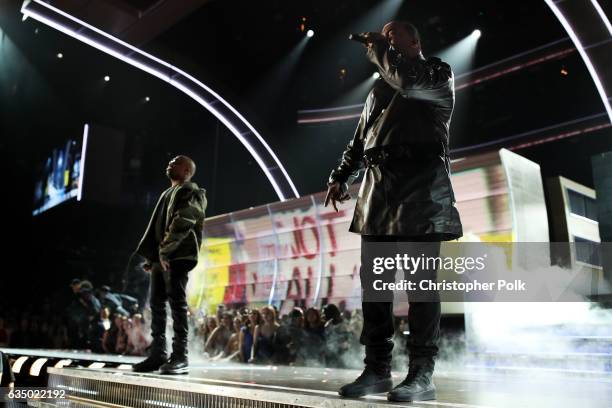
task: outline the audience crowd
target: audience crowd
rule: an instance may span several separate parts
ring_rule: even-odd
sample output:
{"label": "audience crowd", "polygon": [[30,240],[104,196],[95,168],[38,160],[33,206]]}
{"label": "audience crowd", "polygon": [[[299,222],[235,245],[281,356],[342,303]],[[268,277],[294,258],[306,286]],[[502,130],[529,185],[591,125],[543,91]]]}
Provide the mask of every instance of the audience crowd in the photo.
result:
{"label": "audience crowd", "polygon": [[362,326],[362,318],[359,311],[343,312],[334,304],[327,304],[321,310],[313,307],[304,310],[296,306],[290,313],[278,317],[278,311],[272,306],[265,306],[258,309],[245,307],[234,310],[227,310],[224,305],[219,306],[216,315],[204,316],[197,319],[191,342],[201,347],[200,351],[212,359],[262,364],[286,364],[307,365],[318,364],[330,367],[346,367],[347,356],[359,351],[359,337]]}
{"label": "audience crowd", "polygon": [[[361,354],[359,342],[363,321],[360,310],[350,312],[333,304],[327,304],[320,309],[315,307],[304,309],[295,306],[289,313],[280,316],[274,305],[255,308],[243,307],[232,310],[223,305],[218,305],[216,313],[208,315],[190,314],[190,349],[193,354],[206,356],[211,359],[260,364],[323,365],[329,367],[346,367],[348,362],[360,363],[354,357]],[[0,347],[74,349],[85,349],[94,352],[141,356],[146,355],[150,340],[148,321],[149,311],[142,310],[137,300],[131,296],[113,292],[108,285],[95,289],[89,281],[75,279],[70,283],[71,297],[63,314],[56,312],[58,306],[45,302],[38,313],[25,312],[20,315],[0,312]],[[405,330],[401,324],[398,332]]]}
{"label": "audience crowd", "polygon": [[0,347],[62,349],[85,349],[100,353],[114,353],[132,355],[144,355],[149,342],[145,328],[143,316],[139,312],[139,306],[136,299],[128,295],[113,293],[107,285],[94,290],[92,282],[75,279],[70,284],[71,298],[62,305],[46,300],[36,309],[31,307],[21,311],[13,310],[6,312],[0,312]]}

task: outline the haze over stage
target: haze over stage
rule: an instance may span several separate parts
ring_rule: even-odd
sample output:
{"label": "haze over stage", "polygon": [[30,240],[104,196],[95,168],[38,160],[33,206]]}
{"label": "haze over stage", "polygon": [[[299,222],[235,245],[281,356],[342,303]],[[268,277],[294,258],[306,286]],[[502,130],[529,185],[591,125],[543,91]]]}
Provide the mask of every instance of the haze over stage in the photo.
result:
{"label": "haze over stage", "polygon": [[[228,407],[341,407],[369,407],[406,405],[387,402],[383,394],[361,399],[340,399],[337,395],[337,389],[343,384],[352,380],[358,373],[354,370],[276,366],[265,366],[195,363],[188,376],[164,376],[156,374],[135,374],[115,369],[60,369],[50,368],[49,387],[67,387],[71,401],[85,403],[94,401],[131,406]],[[583,408],[609,406],[612,401],[612,380],[599,378],[573,378],[571,387],[559,387],[559,379],[540,372],[527,372],[473,371],[462,369],[461,371],[439,370],[434,378],[438,389],[438,401],[417,402],[415,406],[476,408],[485,407],[553,407],[558,408],[579,406]],[[405,374],[396,372],[394,376],[394,383],[401,381]]]}

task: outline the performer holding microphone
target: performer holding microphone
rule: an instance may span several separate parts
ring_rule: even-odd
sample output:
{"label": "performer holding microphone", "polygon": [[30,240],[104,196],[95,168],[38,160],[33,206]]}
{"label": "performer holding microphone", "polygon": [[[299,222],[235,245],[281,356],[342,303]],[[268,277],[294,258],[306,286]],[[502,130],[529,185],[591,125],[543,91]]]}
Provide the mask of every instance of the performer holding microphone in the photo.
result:
{"label": "performer holding microphone", "polygon": [[[423,58],[418,30],[408,22],[393,21],[386,24],[381,33],[369,32],[354,37],[367,45],[367,56],[382,75],[368,95],[354,136],[343,153],[340,164],[330,174],[325,205],[331,203],[337,211],[337,204],[349,199],[348,187],[365,167],[365,173],[357,201],[350,231],[361,235],[361,278],[363,291],[373,274],[368,247],[379,242],[418,243],[428,242],[428,256],[439,256],[440,242],[461,238],[463,231],[450,179],[449,127],[454,105],[454,78],[450,66],[438,58]],[[345,397],[357,397],[386,391],[390,401],[413,401],[435,399],[435,387],[432,381],[435,358],[438,352],[440,313],[439,298],[428,302],[409,301],[409,333],[408,341],[409,365],[407,378],[394,388],[391,379],[391,355],[394,331],[392,302],[367,301],[364,296],[362,305],[364,324],[360,340],[366,351],[364,371],[355,381],[342,387],[338,393]]]}

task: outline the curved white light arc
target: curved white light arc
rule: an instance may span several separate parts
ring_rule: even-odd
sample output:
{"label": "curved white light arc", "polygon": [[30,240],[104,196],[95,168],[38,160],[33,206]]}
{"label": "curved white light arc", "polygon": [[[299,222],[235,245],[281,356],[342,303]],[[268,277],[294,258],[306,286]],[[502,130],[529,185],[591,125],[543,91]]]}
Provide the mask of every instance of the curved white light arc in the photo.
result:
{"label": "curved white light arc", "polygon": [[548,5],[564,28],[571,39],[583,60],[591,76],[607,112],[610,122],[612,122],[612,108],[609,100],[599,76],[596,71],[587,53],[573,28],[569,22],[553,0],[545,0],[546,4]]}
{"label": "curved white light arc", "polygon": [[[279,159],[258,131],[230,104],[217,93],[197,79],[173,65],[141,50],[51,5],[38,0],[29,0],[24,2],[21,11],[25,17],[30,17],[112,56],[167,82],[183,92],[199,103],[224,124],[245,147],[261,168],[281,200],[299,196],[297,189]],[[31,9],[31,3],[41,7],[92,31],[104,37],[112,42],[130,50],[131,55],[127,56],[102,43],[91,38],[84,34]],[[252,133],[256,138],[260,146],[264,148],[275,167],[281,171],[283,177],[278,179],[270,172],[271,168],[253,146],[245,137],[247,133]],[[212,105],[219,102],[235,116],[250,131],[242,132],[218,109]],[[212,96],[214,100],[209,102],[180,82],[180,77],[187,79]],[[166,73],[134,58],[134,54],[156,62],[170,71]]]}
{"label": "curved white light arc", "polygon": [[601,19],[604,23],[610,34],[612,37],[612,25],[610,21],[601,7],[597,0],[591,0],[591,2],[594,8],[595,8]]}

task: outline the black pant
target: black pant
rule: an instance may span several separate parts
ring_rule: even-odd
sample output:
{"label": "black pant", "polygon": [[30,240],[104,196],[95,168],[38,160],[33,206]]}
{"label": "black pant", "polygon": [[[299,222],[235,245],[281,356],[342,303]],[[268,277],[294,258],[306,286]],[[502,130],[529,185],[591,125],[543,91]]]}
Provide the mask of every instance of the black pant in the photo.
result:
{"label": "black pant", "polygon": [[[366,348],[365,364],[383,374],[389,374],[391,365],[391,353],[394,345],[393,341],[394,327],[393,302],[381,301],[383,302],[362,301],[364,323],[360,341]],[[407,344],[410,359],[425,358],[432,359],[437,355],[439,338],[441,310],[438,294],[434,293],[438,301],[417,302],[409,301],[409,314],[408,318],[409,332]],[[371,261],[368,257],[366,247],[368,243],[385,242],[429,242],[425,245],[427,256],[439,256],[441,242],[437,235],[428,235],[417,237],[383,236],[364,236],[362,237],[361,254],[361,274],[362,288],[370,283],[373,276]]]}
{"label": "black pant", "polygon": [[166,353],[166,302],[169,301],[173,322],[173,355],[187,355],[188,322],[188,309],[186,295],[186,287],[188,280],[188,273],[194,266],[192,261],[173,261],[168,271],[164,271],[159,264],[155,263],[151,272],[150,289],[150,303],[152,314],[151,326],[153,342],[152,353]]}

